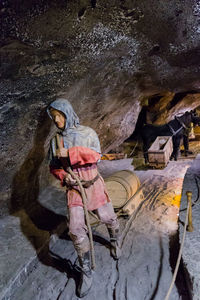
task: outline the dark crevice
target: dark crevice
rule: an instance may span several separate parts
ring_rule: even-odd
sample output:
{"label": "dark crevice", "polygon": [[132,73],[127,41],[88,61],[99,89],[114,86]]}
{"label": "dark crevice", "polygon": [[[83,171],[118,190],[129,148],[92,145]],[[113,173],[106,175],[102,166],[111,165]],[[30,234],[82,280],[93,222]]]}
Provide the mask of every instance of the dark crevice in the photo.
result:
{"label": "dark crevice", "polygon": [[135,10],[132,11],[126,14],[126,17],[134,16],[135,14]]}
{"label": "dark crevice", "polygon": [[175,94],[175,95],[171,101],[169,105],[168,109],[171,109],[173,107],[185,97],[188,93],[189,92],[182,92],[184,93],[179,93]]}
{"label": "dark crevice", "polygon": [[[181,259],[178,271],[175,282],[180,298],[180,299],[185,300],[192,300],[191,289],[192,291],[192,285],[189,278],[188,272],[184,265],[183,260]],[[169,247],[170,249],[170,263],[172,270],[172,272],[174,272],[178,256],[180,247],[179,242],[179,234],[177,231],[177,233],[170,237]]]}
{"label": "dark crevice", "polygon": [[150,98],[149,97],[148,103],[149,101],[149,106],[153,106],[158,103],[163,96],[164,95],[157,94],[155,95]]}
{"label": "dark crevice", "polygon": [[195,90],[190,90],[186,92],[188,93],[186,94],[196,94],[200,92]]}
{"label": "dark crevice", "polygon": [[84,14],[86,10],[86,8],[84,7],[80,9],[78,13],[78,18],[81,18]]}
{"label": "dark crevice", "polygon": [[177,17],[183,13],[183,10],[177,9],[175,12],[175,16]]}
{"label": "dark crevice", "polygon": [[160,46],[158,45],[156,45],[149,51],[148,56],[152,56],[158,54],[160,51]]}
{"label": "dark crevice", "polygon": [[98,1],[94,0],[91,0],[91,4],[92,8],[95,8],[96,6],[96,2]]}
{"label": "dark crevice", "polygon": [[183,36],[186,36],[187,34],[187,29],[184,29],[182,32]]}
{"label": "dark crevice", "polygon": [[113,292],[113,300],[116,300],[117,298],[116,288],[118,280],[119,280],[119,274],[118,261],[116,263],[116,267],[117,277],[114,285]]}
{"label": "dark crevice", "polygon": [[185,97],[188,95],[192,94],[196,94],[200,92],[194,90],[190,90],[190,91],[178,93],[176,94],[175,95],[169,104],[167,108],[170,109],[173,107]]}
{"label": "dark crevice", "polygon": [[160,247],[160,264],[158,274],[155,288],[152,295],[150,299],[151,300],[155,299],[158,289],[160,282],[160,280],[163,268],[163,259],[164,253],[162,241],[161,236],[159,241]]}

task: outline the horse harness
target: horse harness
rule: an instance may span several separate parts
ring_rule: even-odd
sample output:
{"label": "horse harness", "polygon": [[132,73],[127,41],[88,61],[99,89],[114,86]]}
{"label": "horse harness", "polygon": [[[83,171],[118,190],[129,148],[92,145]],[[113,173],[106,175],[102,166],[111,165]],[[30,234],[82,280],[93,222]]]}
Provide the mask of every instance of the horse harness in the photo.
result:
{"label": "horse harness", "polygon": [[176,115],[175,118],[179,123],[181,126],[176,132],[171,125],[167,124],[172,134],[172,136],[174,136],[178,134],[184,127],[185,130],[189,130],[189,129]]}

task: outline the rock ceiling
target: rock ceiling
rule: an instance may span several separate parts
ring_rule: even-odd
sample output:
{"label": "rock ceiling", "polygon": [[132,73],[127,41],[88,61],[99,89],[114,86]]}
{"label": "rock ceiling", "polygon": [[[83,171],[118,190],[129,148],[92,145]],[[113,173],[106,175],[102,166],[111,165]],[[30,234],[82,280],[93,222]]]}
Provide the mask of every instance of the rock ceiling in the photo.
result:
{"label": "rock ceiling", "polygon": [[0,50],[1,60],[0,111],[2,170],[1,194],[2,212],[5,208],[4,204],[10,195],[12,188],[19,176],[35,181],[35,174],[40,174],[40,167],[46,154],[46,146],[50,137],[50,123],[46,116],[45,109],[48,104],[58,96],[65,96],[71,101],[83,124],[92,126],[99,134],[103,150],[109,151],[124,141],[134,130],[140,110],[147,100],[152,110],[157,112],[156,123],[162,123],[171,118],[177,113],[195,108],[200,105],[200,44],[200,6],[197,0],[168,1],[156,0],[132,0],[95,0],[26,1],[22,0],[11,1],[5,0],[0,3],[1,25],[1,39]]}

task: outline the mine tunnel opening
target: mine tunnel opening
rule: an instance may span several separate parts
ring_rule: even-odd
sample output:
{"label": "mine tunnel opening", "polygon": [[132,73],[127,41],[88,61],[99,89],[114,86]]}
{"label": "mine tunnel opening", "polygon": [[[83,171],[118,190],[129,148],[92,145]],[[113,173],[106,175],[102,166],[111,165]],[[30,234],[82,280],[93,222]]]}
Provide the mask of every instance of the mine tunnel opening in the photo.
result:
{"label": "mine tunnel opening", "polygon": [[[135,170],[141,170],[137,168],[137,164],[138,163],[134,164],[134,160],[137,161],[142,154],[142,143],[140,135],[141,124],[143,124],[146,116],[145,113],[146,113],[145,109],[142,109],[138,117],[137,123],[134,131],[130,137],[124,141],[124,147],[127,147],[129,156],[133,158],[133,165]],[[188,271],[182,257],[181,259],[175,283],[180,299],[187,300],[192,299],[192,285],[191,278]],[[196,156],[200,153],[200,142],[199,144],[200,136],[200,126],[196,125],[193,129],[194,129],[194,136],[189,137],[190,149],[193,153],[189,157],[185,157],[183,150],[183,145],[181,145],[180,150],[180,154],[178,160],[184,162],[187,158],[190,160],[194,160]],[[169,261],[173,274],[175,269],[180,248],[179,230],[178,230],[169,236]],[[188,93],[181,93],[173,97],[171,103],[168,107],[173,108],[178,102],[178,100],[183,99]],[[162,98],[156,94],[156,97],[151,99],[152,103]],[[195,108],[198,115],[200,114],[200,106]],[[193,110],[193,106],[191,109],[189,107],[188,111]],[[178,226],[179,220],[177,219],[176,223]],[[161,146],[164,147],[165,143]],[[179,166],[177,163],[177,169]],[[162,150],[161,148],[158,150]]]}
{"label": "mine tunnel opening", "polygon": [[[134,164],[137,160],[141,159],[142,155],[142,142],[140,134],[141,127],[146,121],[146,112],[149,111],[149,107],[152,108],[151,105],[154,105],[163,97],[159,95],[154,96],[156,97],[152,97],[150,101],[147,101],[147,105],[143,106],[138,117],[134,132],[124,141],[124,149],[126,148],[129,157],[133,158],[133,163],[135,170],[141,170],[137,168],[137,163]],[[191,278],[188,271],[186,266],[182,258],[181,259],[175,283],[177,290],[181,299],[186,300],[192,299],[192,285]],[[190,136],[189,141],[190,146],[189,148],[192,153],[189,157],[184,157],[183,144],[180,148],[180,152],[178,160],[183,161],[187,159],[194,160],[196,156],[200,153],[200,124],[199,124],[193,128],[193,136]],[[169,236],[169,254],[170,252],[169,260],[171,268],[173,273],[175,269],[179,251],[180,249],[180,245],[179,232],[178,230]],[[178,93],[172,97],[172,99],[166,109],[171,109],[177,105],[188,93]],[[156,120],[156,115],[150,115],[152,123]],[[197,114],[200,115],[200,105],[195,108]],[[190,111],[194,109],[194,107],[188,107],[186,111]],[[190,91],[191,96],[197,93],[194,91]],[[178,164],[176,168],[179,168]],[[179,220],[177,220],[178,225]],[[161,148],[158,150],[162,150]]]}
{"label": "mine tunnel opening", "polygon": [[[168,120],[172,120],[178,118],[187,112],[192,112],[190,111],[196,110],[196,114],[200,117],[200,106],[196,107],[193,106],[189,107],[190,106],[185,107],[180,105],[181,100],[182,100],[186,97],[192,97],[198,93],[195,91],[189,91],[188,93],[184,92],[184,93],[171,94],[167,104],[163,105],[159,112],[158,108],[158,103],[164,103],[166,95],[157,94],[153,96],[148,99],[145,99],[142,106],[136,122],[135,128],[131,135],[126,139],[118,150],[120,149],[125,152],[127,157],[138,157],[142,158],[143,146],[143,142],[142,133],[145,129],[146,124],[150,124],[156,127],[157,126],[168,125]],[[193,155],[187,158],[193,158],[199,153],[200,149],[198,142],[200,138],[200,128],[198,125],[191,122],[187,129],[189,133],[188,134],[188,140],[189,154]],[[184,147],[185,147],[184,140],[184,135],[181,137],[179,150],[178,155],[179,159],[183,159],[185,154]],[[171,132],[171,127],[167,135],[172,136],[172,140],[173,138],[174,132]],[[174,108],[177,104],[181,108],[176,110]],[[156,140],[152,140],[150,146]]]}
{"label": "mine tunnel opening", "polygon": [[194,91],[190,91],[188,92],[184,92],[176,93],[173,98],[170,102],[168,106],[168,109],[170,109],[180,102],[181,100],[189,94],[192,95],[192,94],[196,94],[198,92]]}

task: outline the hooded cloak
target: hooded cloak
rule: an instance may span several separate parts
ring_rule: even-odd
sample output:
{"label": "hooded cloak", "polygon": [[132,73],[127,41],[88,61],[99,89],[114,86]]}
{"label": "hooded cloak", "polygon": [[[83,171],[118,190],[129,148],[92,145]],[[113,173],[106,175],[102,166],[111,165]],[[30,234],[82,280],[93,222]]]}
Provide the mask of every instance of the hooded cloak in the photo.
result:
{"label": "hooded cloak", "polygon": [[[111,201],[107,193],[103,179],[98,173],[97,163],[100,158],[100,145],[98,137],[96,133],[92,128],[85,126],[79,125],[79,119],[68,100],[64,99],[57,99],[49,105],[47,111],[51,119],[52,117],[50,111],[51,107],[63,113],[66,117],[65,128],[58,133],[62,136],[64,147],[68,149],[68,157],[56,157],[56,146],[57,138],[52,139],[49,151],[50,167],[50,171],[57,179],[61,180],[61,184],[63,184],[67,171],[69,165],[81,180],[89,181],[96,179],[92,185],[85,189],[85,191],[87,198],[87,210],[94,210]],[[78,206],[83,206],[79,187],[75,186],[67,191],[67,199],[68,207],[70,208]]]}
{"label": "hooded cloak", "polygon": [[50,112],[50,108],[53,108],[61,112],[65,115],[66,119],[65,128],[58,134],[62,135],[64,144],[64,148],[68,149],[72,147],[79,146],[81,146],[89,148],[99,153],[101,153],[101,151],[99,139],[96,133],[92,128],[85,126],[80,125],[78,116],[76,114],[73,109],[72,105],[70,103],[67,99],[60,98],[52,102],[47,109],[47,111],[51,119],[52,119],[51,113]]}

